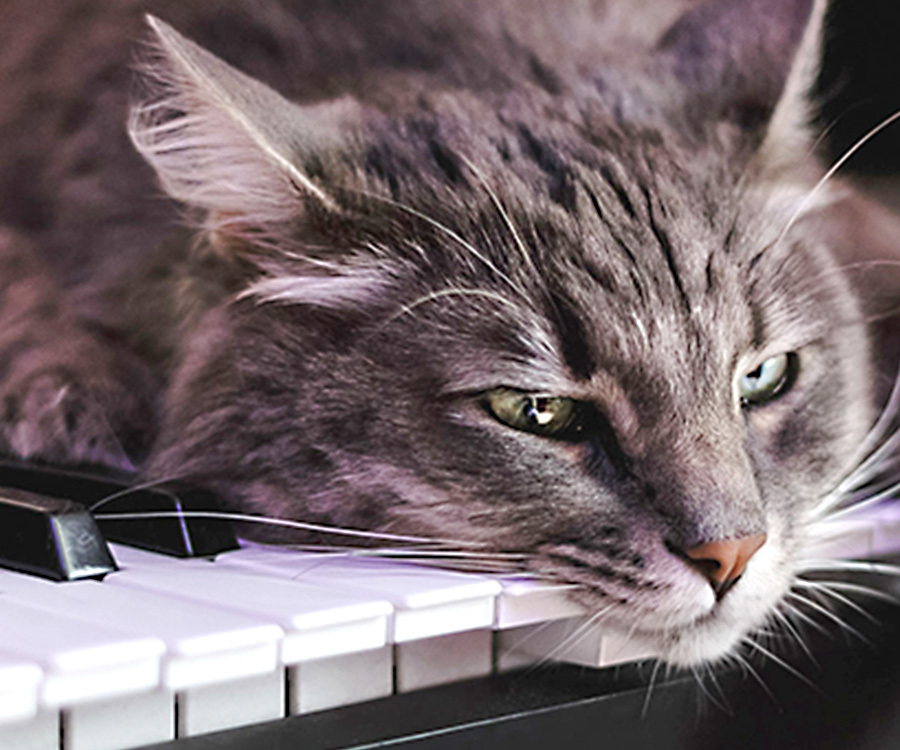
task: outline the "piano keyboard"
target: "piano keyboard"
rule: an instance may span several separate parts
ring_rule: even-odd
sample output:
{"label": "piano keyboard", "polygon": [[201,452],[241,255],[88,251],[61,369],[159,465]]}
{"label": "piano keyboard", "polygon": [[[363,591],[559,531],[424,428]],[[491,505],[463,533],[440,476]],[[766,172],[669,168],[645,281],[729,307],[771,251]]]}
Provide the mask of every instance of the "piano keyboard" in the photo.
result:
{"label": "piano keyboard", "polygon": [[[20,572],[0,571],[0,747],[15,750],[112,750],[136,747],[331,708],[522,667],[551,659],[598,667],[652,657],[599,627],[586,627],[588,619],[560,588],[549,588],[525,579],[464,573],[371,557],[302,552],[249,544],[206,558],[180,559],[117,544],[109,544],[118,569],[102,578],[57,583]],[[833,539],[825,524],[815,556],[869,558],[900,549],[900,508],[895,503],[834,526]]]}

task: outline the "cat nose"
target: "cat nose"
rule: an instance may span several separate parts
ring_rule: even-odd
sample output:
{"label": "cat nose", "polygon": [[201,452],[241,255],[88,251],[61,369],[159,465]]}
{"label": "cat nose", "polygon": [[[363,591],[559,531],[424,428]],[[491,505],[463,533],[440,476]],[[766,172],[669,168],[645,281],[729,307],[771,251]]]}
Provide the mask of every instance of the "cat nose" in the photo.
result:
{"label": "cat nose", "polygon": [[764,533],[736,539],[722,539],[705,543],[684,552],[691,565],[709,579],[717,598],[721,599],[743,574],[750,559],[763,545],[768,537]]}

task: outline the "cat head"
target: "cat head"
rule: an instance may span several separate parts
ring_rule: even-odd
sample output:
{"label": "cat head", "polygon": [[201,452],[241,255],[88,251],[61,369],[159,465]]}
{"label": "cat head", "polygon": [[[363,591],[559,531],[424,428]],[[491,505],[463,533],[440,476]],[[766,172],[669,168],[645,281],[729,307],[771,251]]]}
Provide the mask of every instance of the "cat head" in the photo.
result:
{"label": "cat head", "polygon": [[203,255],[229,271],[228,295],[205,312],[186,341],[150,474],[185,477],[217,487],[234,507],[273,516],[481,545],[478,549],[522,553],[530,570],[580,585],[572,594],[609,623],[682,665],[718,658],[768,618],[792,584],[809,514],[846,472],[871,420],[866,335],[853,295],[828,251],[827,194],[815,185],[807,92],[817,67],[824,3],[722,0],[681,17],[640,64],[561,76],[550,86],[525,75],[504,87],[446,92],[415,81],[390,107],[351,97],[299,107],[154,20],[156,53],[146,69],[153,93],[133,113],[131,135],[171,195],[189,206],[204,226]]}

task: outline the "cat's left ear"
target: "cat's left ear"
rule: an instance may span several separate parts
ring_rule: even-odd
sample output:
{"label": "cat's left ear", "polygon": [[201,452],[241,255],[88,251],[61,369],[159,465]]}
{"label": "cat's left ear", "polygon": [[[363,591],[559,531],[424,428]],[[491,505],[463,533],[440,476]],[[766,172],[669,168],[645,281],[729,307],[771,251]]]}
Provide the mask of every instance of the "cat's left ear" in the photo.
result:
{"label": "cat's left ear", "polygon": [[149,100],[134,107],[128,130],[137,148],[156,171],[162,186],[172,197],[205,213],[207,229],[257,242],[276,241],[290,235],[290,231],[312,205],[323,210],[336,210],[336,203],[326,186],[310,175],[314,164],[320,177],[326,163],[344,148],[345,133],[353,124],[356,106],[346,99],[321,105],[302,107],[288,101],[266,85],[238,71],[151,15],[147,20],[155,34],[151,58],[141,67],[149,87]]}
{"label": "cat's left ear", "polygon": [[776,172],[790,168],[808,155],[812,143],[811,126],[813,111],[810,93],[820,68],[827,0],[718,0],[705,4],[683,16],[662,38],[658,46],[658,60],[678,80],[685,95],[688,118],[707,121],[711,118],[737,123],[758,150],[759,163]]}

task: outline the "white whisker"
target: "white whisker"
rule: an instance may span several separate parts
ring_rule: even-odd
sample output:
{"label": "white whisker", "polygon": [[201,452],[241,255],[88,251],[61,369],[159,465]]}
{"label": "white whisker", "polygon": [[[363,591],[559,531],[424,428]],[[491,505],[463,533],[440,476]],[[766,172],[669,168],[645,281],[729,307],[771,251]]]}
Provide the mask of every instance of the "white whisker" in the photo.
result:
{"label": "white whisker", "polygon": [[764,647],[753,639],[749,637],[742,639],[742,642],[756,650],[771,661],[784,669],[821,694],[822,692],[820,688],[800,671]]}
{"label": "white whisker", "polygon": [[488,258],[477,248],[452,229],[430,216],[410,206],[375,193],[364,190],[341,188],[347,192],[356,193],[377,201],[390,205],[425,222],[454,241],[478,260],[487,268],[526,300],[528,299],[523,291],[508,275],[504,273]]}
{"label": "white whisker", "polygon": [[847,597],[831,589],[826,583],[800,579],[793,584],[801,588],[820,593],[831,598],[858,613],[862,616],[874,623],[878,624],[878,620],[862,607]]}
{"label": "white whisker", "polygon": [[807,644],[798,628],[792,623],[789,616],[778,608],[773,611],[773,615],[777,622],[781,624],[787,632],[791,635],[793,639],[800,647],[811,662],[818,666],[820,666],[812,651]]}
{"label": "white whisker", "polygon": [[384,322],[388,324],[405,315],[408,314],[418,307],[430,302],[443,298],[453,296],[477,296],[493,300],[514,309],[518,309],[516,305],[498,293],[488,290],[473,288],[449,288],[429,293],[404,306],[396,313],[392,315]]}
{"label": "white whisker", "polygon": [[[881,445],[865,458],[839,487],[849,489],[857,489],[865,485],[877,473],[877,469],[873,472],[873,467],[878,467],[885,457],[890,455],[900,447],[900,430],[895,430]],[[852,479],[852,484],[847,481]]]}
{"label": "white whisker", "polygon": [[591,634],[592,629],[600,623],[607,614],[613,609],[614,605],[608,605],[608,606],[592,614],[559,644],[541,659],[535,667],[541,666],[554,660],[567,650],[575,647]]}
{"label": "white whisker", "polygon": [[184,477],[176,475],[171,475],[168,477],[162,478],[131,485],[121,490],[106,496],[88,507],[88,511],[92,513],[99,508],[119,498],[124,497],[134,492],[149,489],[153,489],[161,485],[178,481]]}
{"label": "white whisker", "polygon": [[752,665],[748,659],[739,653],[736,652],[731,655],[756,681],[772,702],[776,706],[780,705],[775,696],[754,667]]}
{"label": "white whisker", "polygon": [[896,576],[900,575],[900,566],[888,563],[854,560],[822,560],[810,559],[801,561],[803,572],[832,571],[842,571],[857,572]]}
{"label": "white whisker", "polygon": [[721,710],[725,710],[712,695],[706,687],[703,681],[703,676],[695,665],[690,668],[690,670],[695,682],[705,697],[714,705]]}
{"label": "white whisker", "polygon": [[459,157],[475,175],[488,195],[508,229],[512,237],[526,264],[537,277],[537,273],[530,254],[527,247],[512,221],[510,216],[482,173],[470,160],[463,156]]}
{"label": "white whisker", "polygon": [[650,701],[657,676],[660,668],[663,662],[657,660],[654,665],[651,674],[642,708],[641,715],[642,719],[645,719],[649,710]]}
{"label": "white whisker", "polygon": [[239,513],[204,511],[147,511],[147,512],[95,514],[95,518],[106,520],[145,520],[155,518],[199,518],[234,521],[291,528],[299,530],[361,538],[417,543],[444,544],[451,546],[474,547],[482,546],[483,543],[449,540],[434,539],[328,526],[285,519],[271,518]]}
{"label": "white whisker", "polygon": [[783,607],[787,612],[803,622],[805,624],[822,634],[827,636],[832,637],[833,633],[812,617],[804,612],[800,609],[786,600],[783,600],[779,606]]}
{"label": "white whisker", "polygon": [[879,600],[888,603],[895,604],[900,604],[900,599],[897,595],[891,594],[876,588],[848,582],[840,581],[828,581],[823,583],[832,589],[848,591],[846,592]]}
{"label": "white whisker", "polygon": [[863,642],[871,645],[869,640],[865,636],[843,619],[837,615],[825,606],[808,597],[802,595],[793,590],[788,596],[818,612],[836,624],[843,630],[854,635]]}
{"label": "white whisker", "polygon": [[890,393],[886,403],[874,425],[864,439],[861,448],[865,450],[870,448],[879,443],[886,435],[889,425],[900,409],[900,367],[898,367]]}
{"label": "white whisker", "polygon": [[831,179],[839,169],[872,138],[900,118],[900,109],[884,119],[861,137],[850,147],[843,154],[826,172],[823,176],[807,194],[791,215],[789,219],[773,244],[779,244],[790,230],[798,219],[820,191]]}

